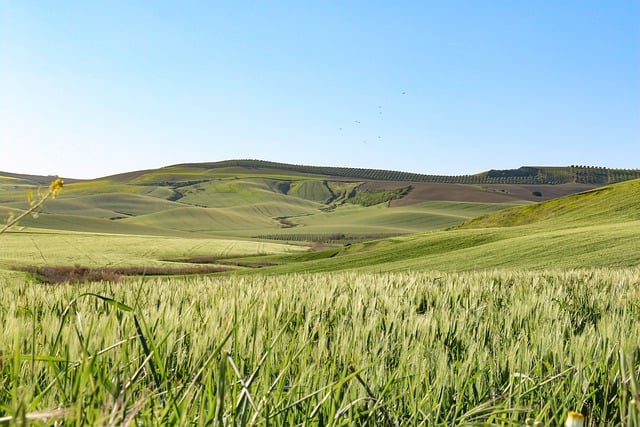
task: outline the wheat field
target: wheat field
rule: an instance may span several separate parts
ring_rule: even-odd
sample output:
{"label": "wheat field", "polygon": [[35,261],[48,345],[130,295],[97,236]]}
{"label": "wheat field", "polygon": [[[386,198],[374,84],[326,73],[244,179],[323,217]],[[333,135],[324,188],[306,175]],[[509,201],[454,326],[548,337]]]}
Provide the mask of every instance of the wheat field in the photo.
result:
{"label": "wheat field", "polygon": [[9,277],[1,280],[0,321],[4,327],[0,340],[0,420],[8,425],[22,419],[41,425],[438,425],[521,425],[534,419],[550,426],[559,425],[570,409],[586,414],[589,426],[637,425],[640,358],[640,269],[595,269],[591,270],[532,272],[404,273],[335,273],[256,276],[141,278],[126,282],[47,286]]}

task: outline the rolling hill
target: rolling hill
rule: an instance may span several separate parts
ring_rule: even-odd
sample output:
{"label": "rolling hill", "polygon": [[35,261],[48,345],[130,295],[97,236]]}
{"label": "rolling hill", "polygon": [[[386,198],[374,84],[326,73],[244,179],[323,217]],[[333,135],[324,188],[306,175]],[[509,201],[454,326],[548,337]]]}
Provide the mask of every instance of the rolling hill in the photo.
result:
{"label": "rolling hill", "polygon": [[[37,221],[27,220],[22,224],[29,227],[85,232],[156,235],[261,237],[298,241],[305,240],[305,236],[349,235],[348,240],[415,233],[452,226],[474,217],[520,204],[543,201],[597,187],[606,175],[608,181],[639,175],[640,171],[569,167],[565,168],[531,167],[451,177],[369,169],[305,166],[253,160],[232,160],[212,163],[182,164],[151,170],[134,171],[93,180],[68,180],[64,191],[56,201],[47,205]],[[35,186],[46,184],[53,178],[4,173],[0,174],[0,214],[27,208],[25,193]]]}
{"label": "rolling hill", "polygon": [[[634,175],[635,171],[613,171],[600,168],[524,168],[475,174],[472,183],[462,183],[460,178],[438,179],[391,171],[299,166],[257,161],[229,161],[214,163],[176,165],[153,170],[137,171],[91,180],[71,180],[57,199],[48,203],[40,216],[23,220],[24,230],[3,237],[7,243],[0,252],[3,268],[20,265],[85,263],[98,266],[136,262],[155,266],[205,262],[264,267],[257,270],[242,266],[240,270],[276,273],[353,270],[370,271],[581,268],[586,267],[628,267],[640,265],[640,256],[636,248],[640,235],[640,179],[603,186],[585,179],[589,170],[611,180]],[[52,178],[0,173],[0,217],[27,208],[26,193],[36,185],[44,185]],[[547,183],[524,183],[525,179],[542,176],[555,177]],[[152,251],[143,251],[146,246],[157,248]]]}
{"label": "rolling hill", "polygon": [[570,269],[594,267],[640,267],[640,253],[637,249],[640,241],[640,180],[633,180],[533,205],[521,206],[476,218],[450,229],[358,244],[313,254],[302,254],[289,257],[272,257],[270,261],[284,263],[273,272],[305,272],[351,270],[375,271],[435,270],[446,271],[499,269]]}

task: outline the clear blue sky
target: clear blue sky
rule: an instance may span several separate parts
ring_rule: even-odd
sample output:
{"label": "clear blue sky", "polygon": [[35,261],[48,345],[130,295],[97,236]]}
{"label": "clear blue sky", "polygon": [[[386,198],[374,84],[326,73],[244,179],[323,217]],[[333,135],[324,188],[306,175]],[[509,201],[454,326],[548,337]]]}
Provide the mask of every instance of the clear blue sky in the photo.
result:
{"label": "clear blue sky", "polygon": [[640,0],[303,1],[54,1],[0,0],[0,170],[84,178],[181,163],[247,158],[302,164],[375,168],[442,174],[474,173],[493,168],[514,168],[524,165],[592,165],[640,169]]}

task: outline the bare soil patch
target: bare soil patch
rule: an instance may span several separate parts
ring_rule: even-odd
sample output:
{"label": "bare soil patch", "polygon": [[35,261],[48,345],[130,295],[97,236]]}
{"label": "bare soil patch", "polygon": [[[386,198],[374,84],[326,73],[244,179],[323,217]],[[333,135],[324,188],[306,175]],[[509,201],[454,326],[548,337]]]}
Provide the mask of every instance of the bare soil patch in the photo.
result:
{"label": "bare soil patch", "polygon": [[[475,185],[465,184],[421,183],[412,183],[412,190],[403,198],[391,201],[390,205],[393,207],[406,206],[427,201],[446,201],[469,202],[492,203],[511,202],[524,200],[537,202],[544,201],[592,189],[598,186],[590,184],[528,185],[506,184],[479,184]],[[397,186],[402,183],[384,183],[390,186]]]}
{"label": "bare soil patch", "polygon": [[202,256],[196,256],[198,257],[193,257],[181,259],[168,259],[163,261],[197,264],[212,264],[232,266],[252,268],[259,268],[277,265],[273,263],[262,261],[244,261],[235,259],[228,257]]}
{"label": "bare soil patch", "polygon": [[19,269],[31,273],[35,279],[42,283],[49,284],[74,283],[80,283],[96,281],[103,281],[118,282],[128,277],[137,276],[161,276],[207,274],[228,271],[229,268],[217,266],[198,266],[176,267],[152,266],[124,267],[99,267],[93,268],[79,265],[73,266],[45,266],[37,267],[33,266]]}

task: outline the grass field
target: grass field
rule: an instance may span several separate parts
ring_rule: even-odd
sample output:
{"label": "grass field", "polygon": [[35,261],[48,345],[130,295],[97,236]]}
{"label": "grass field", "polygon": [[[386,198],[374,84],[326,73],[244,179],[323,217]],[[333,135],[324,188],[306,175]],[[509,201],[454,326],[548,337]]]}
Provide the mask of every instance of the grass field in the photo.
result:
{"label": "grass field", "polygon": [[591,426],[638,425],[637,382],[640,360],[640,304],[640,270],[599,269],[567,272],[403,273],[375,274],[349,273],[243,277],[139,280],[124,284],[101,284],[49,287],[12,280],[2,282],[0,320],[4,326],[1,339],[0,419],[48,418],[48,426],[63,419],[66,425],[180,424],[213,425],[524,425],[527,418],[543,421],[544,425],[559,425],[569,409],[585,413]]}
{"label": "grass field", "polygon": [[[394,183],[362,183],[276,169],[268,173],[231,165],[219,170],[185,165],[164,170],[144,171],[69,185],[58,199],[47,202],[45,213],[20,223],[27,227],[0,235],[0,425],[363,425],[367,426],[430,425],[561,425],[569,409],[585,413],[588,426],[639,426],[640,322],[640,179],[534,204],[523,197],[532,187],[519,186],[466,189],[467,198],[486,193],[503,201],[438,200],[445,187],[415,187],[405,198],[369,206],[344,203],[358,188],[383,192],[363,196],[370,201],[402,188]],[[2,177],[0,216],[24,207],[24,196],[35,177]],[[77,282],[54,285],[38,283],[40,267],[71,269]],[[90,281],[84,270],[133,271],[134,277],[104,276],[102,281]],[[338,236],[322,246],[312,236]],[[226,272],[202,274],[209,266]],[[365,242],[367,236],[394,236]],[[252,237],[269,234],[273,240]]]}
{"label": "grass field", "polygon": [[78,264],[89,267],[108,267],[155,266],[168,265],[162,260],[203,256],[227,257],[251,254],[258,255],[298,251],[305,249],[298,246],[244,240],[206,239],[194,239],[175,237],[139,236],[127,235],[50,232],[19,232],[3,234],[0,249],[0,269],[6,270],[36,265],[54,266],[59,265],[72,266]]}
{"label": "grass field", "polygon": [[273,269],[274,272],[311,272],[353,270],[368,272],[395,271],[470,271],[500,268],[507,269],[543,270],[550,268],[572,269],[587,267],[632,267],[640,265],[640,252],[637,245],[640,240],[640,180],[634,180],[538,204],[517,207],[478,217],[458,227],[370,242],[361,243],[311,254],[298,254],[287,257],[276,255],[265,259],[282,265]]}

